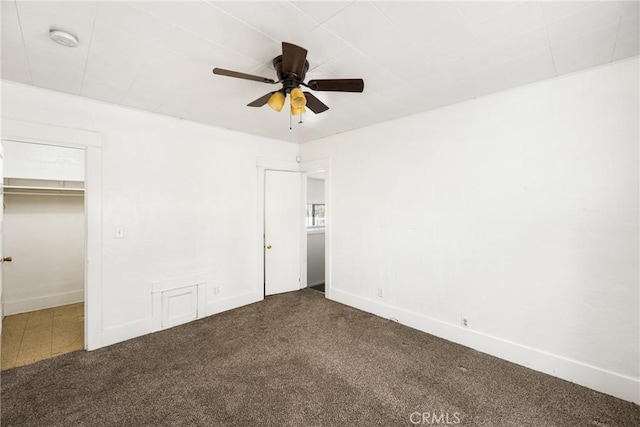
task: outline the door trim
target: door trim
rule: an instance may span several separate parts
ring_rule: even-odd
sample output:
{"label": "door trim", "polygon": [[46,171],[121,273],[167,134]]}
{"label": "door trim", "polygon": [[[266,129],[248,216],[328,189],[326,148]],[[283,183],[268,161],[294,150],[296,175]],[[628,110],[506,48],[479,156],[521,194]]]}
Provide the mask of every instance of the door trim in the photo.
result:
{"label": "door trim", "polygon": [[102,341],[102,133],[79,129],[68,128],[33,122],[2,118],[1,139],[26,143],[77,148],[85,150],[85,304],[85,338],[84,349],[89,350],[100,348]]}

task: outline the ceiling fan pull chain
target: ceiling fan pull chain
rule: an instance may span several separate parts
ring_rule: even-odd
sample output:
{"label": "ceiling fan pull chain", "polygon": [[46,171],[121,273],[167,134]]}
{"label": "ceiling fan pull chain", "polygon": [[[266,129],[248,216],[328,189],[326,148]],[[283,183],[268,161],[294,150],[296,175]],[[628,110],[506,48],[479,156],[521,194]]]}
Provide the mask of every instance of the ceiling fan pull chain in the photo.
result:
{"label": "ceiling fan pull chain", "polygon": [[289,117],[290,121],[289,119],[290,124],[289,131],[292,132],[292,122],[291,117],[292,117],[289,113]]}
{"label": "ceiling fan pull chain", "polygon": [[298,124],[303,124],[302,117],[302,113],[300,113],[299,116],[299,120]]}

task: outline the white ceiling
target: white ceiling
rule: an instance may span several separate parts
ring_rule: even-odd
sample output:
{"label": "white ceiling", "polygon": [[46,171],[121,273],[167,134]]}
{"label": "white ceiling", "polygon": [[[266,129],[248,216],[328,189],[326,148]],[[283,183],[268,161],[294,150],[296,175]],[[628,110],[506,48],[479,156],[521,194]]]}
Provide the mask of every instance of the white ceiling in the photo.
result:
{"label": "white ceiling", "polygon": [[[303,142],[577,71],[639,54],[638,1],[404,2],[352,1],[343,2],[311,1],[229,2],[204,1],[124,2],[105,1],[43,2],[2,0],[2,78],[41,87],[287,141]],[[211,68],[219,67],[276,78],[271,62],[281,51],[281,40],[306,47],[311,68],[306,78],[363,77],[366,86],[363,94],[314,92],[331,109],[317,116],[308,111],[301,126],[294,117],[293,132],[289,132],[289,114],[273,112],[269,107],[251,108],[245,105],[278,86],[214,75]],[[72,50],[58,45],[47,38],[50,28],[67,30],[78,36],[80,45]]]}

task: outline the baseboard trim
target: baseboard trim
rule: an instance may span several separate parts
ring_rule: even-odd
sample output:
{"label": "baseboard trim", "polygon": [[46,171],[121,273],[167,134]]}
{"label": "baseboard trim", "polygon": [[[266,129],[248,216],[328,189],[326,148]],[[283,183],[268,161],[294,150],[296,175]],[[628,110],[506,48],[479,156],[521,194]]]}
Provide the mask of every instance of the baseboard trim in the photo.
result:
{"label": "baseboard trim", "polygon": [[80,291],[75,291],[42,296],[31,298],[12,301],[8,301],[3,304],[3,311],[5,316],[55,307],[82,302],[84,301],[84,290],[78,290]]}
{"label": "baseboard trim", "polygon": [[244,306],[263,300],[264,298],[263,294],[253,291],[250,292],[234,296],[208,301],[206,304],[205,316],[199,316],[199,318],[212,315]]}
{"label": "baseboard trim", "polygon": [[313,283],[309,283],[307,284],[307,288],[308,288],[319,285],[325,284],[325,282],[323,279],[322,281],[318,281]]}
{"label": "baseboard trim", "polygon": [[453,324],[428,317],[424,315],[402,309],[346,292],[332,288],[330,299],[381,317],[397,319],[400,323],[413,328],[474,349],[528,368],[554,376],[624,400],[640,404],[640,379],[627,376],[578,361],[472,330]]}
{"label": "baseboard trim", "polygon": [[[153,318],[148,318],[134,321],[119,325],[106,328],[103,329],[101,340],[101,347],[112,345],[121,342],[155,332]],[[207,302],[204,315],[198,315],[198,319],[233,309],[259,301],[263,299],[263,295],[256,292],[251,292],[243,294]],[[162,330],[169,328],[163,328]]]}
{"label": "baseboard trim", "polygon": [[115,326],[104,328],[102,332],[101,347],[112,345],[121,342],[151,333],[153,323],[151,317],[146,319],[138,320]]}

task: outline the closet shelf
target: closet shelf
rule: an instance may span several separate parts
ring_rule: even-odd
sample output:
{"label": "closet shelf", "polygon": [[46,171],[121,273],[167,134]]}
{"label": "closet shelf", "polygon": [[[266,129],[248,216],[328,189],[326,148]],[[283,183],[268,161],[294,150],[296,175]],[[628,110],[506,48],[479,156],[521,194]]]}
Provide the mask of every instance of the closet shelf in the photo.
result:
{"label": "closet shelf", "polygon": [[27,195],[45,195],[68,196],[81,196],[85,193],[83,188],[55,187],[24,186],[16,185],[3,185],[4,194]]}

